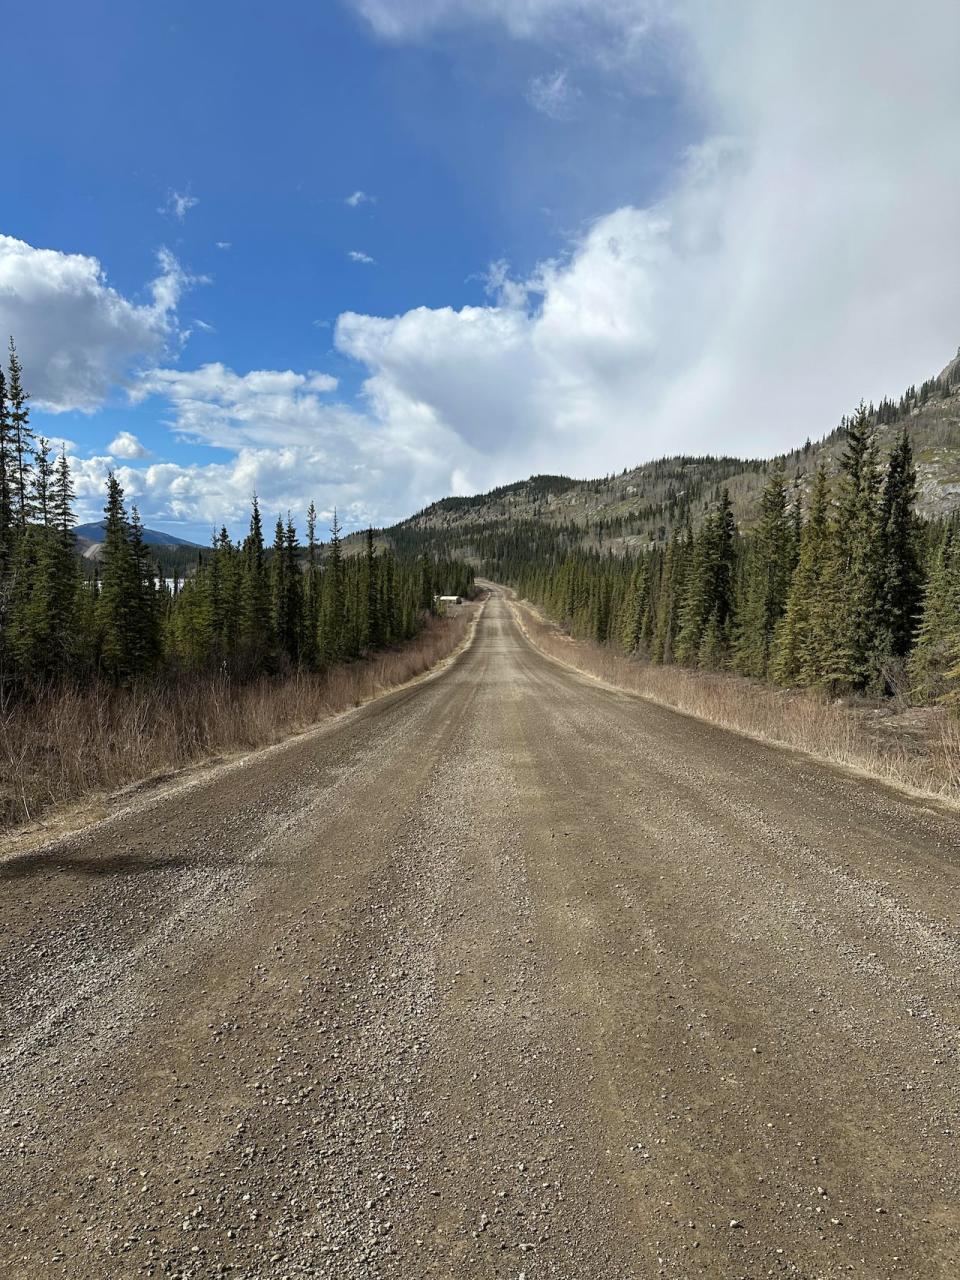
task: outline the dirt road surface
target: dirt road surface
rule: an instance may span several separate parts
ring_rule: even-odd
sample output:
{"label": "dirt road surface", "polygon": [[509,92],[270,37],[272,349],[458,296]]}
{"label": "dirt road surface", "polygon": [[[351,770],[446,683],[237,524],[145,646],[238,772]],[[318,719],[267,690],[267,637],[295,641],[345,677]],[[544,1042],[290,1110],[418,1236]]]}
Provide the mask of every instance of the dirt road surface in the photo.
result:
{"label": "dirt road surface", "polygon": [[960,819],[931,805],[601,687],[546,660],[522,637],[505,600],[491,598],[469,651],[435,679],[388,696],[308,736],[39,852],[9,855],[0,864],[0,1274],[4,1277],[354,1277],[639,1280],[648,1277],[955,1277],[960,1275]]}

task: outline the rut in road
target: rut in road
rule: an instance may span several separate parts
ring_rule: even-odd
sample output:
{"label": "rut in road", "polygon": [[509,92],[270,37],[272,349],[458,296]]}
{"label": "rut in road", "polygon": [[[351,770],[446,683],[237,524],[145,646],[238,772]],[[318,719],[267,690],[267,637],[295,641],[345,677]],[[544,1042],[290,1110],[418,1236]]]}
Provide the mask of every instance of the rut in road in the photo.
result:
{"label": "rut in road", "polygon": [[478,1277],[637,1280],[646,1277],[955,1277],[959,1272],[960,823],[952,813],[602,687],[543,658],[523,637],[504,598],[487,601],[472,646],[438,677],[390,695],[305,737],[39,852],[0,860],[2,891],[0,1276]]}

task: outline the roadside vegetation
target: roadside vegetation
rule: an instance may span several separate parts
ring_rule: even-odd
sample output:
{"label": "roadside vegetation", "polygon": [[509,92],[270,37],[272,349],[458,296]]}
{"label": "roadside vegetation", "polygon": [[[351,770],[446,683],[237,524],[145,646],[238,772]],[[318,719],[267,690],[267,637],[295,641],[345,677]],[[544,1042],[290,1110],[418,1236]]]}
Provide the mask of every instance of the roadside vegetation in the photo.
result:
{"label": "roadside vegetation", "polygon": [[308,511],[306,545],[301,545],[292,519],[277,517],[272,547],[265,544],[259,503],[254,497],[248,535],[236,544],[223,527],[184,579],[163,577],[135,507],[128,512],[117,476],[107,478],[105,537],[99,558],[88,562],[75,553],[73,485],[65,452],[53,460],[47,440],[34,438],[19,358],[11,340],[7,373],[0,371],[0,826],[30,820],[51,806],[226,751],[264,745],[420,673],[457,645],[467,621],[437,618],[437,596],[471,594],[474,573],[466,564],[424,554],[414,557],[378,549],[371,529],[359,555],[345,556],[335,512],[328,544],[317,541],[317,510]]}
{"label": "roadside vegetation", "polygon": [[[724,490],[696,533],[688,525],[674,532],[666,546],[631,558],[577,549],[528,560],[521,549],[506,542],[484,564],[485,573],[513,586],[557,624],[528,616],[528,628],[540,647],[595,675],[706,719],[938,794],[960,795],[960,519],[921,520],[916,513],[916,480],[908,430],[902,429],[887,457],[880,457],[872,418],[863,406],[846,428],[846,445],[833,476],[821,467],[808,491],[790,484],[782,466],[774,466],[764,490],[755,527],[738,531]],[[911,707],[926,709],[912,717],[911,732],[898,732]]]}
{"label": "roadside vegetation", "polygon": [[543,546],[535,556],[506,536],[492,546],[482,568],[487,575],[515,587],[574,635],[655,665],[711,672],[728,671],[787,688],[811,689],[825,696],[891,696],[920,703],[956,703],[960,689],[960,522],[957,517],[926,522],[915,514],[915,474],[908,431],[902,430],[889,456],[881,460],[867,412],[861,409],[847,428],[846,447],[834,476],[821,468],[808,492],[791,485],[781,465],[774,467],[763,494],[756,527],[743,533],[735,525],[725,490],[696,533],[687,524],[666,543],[635,557]]}
{"label": "roadside vegetation", "polygon": [[616,647],[574,637],[522,600],[517,605],[524,630],[539,650],[582,672],[672,708],[753,737],[797,749],[824,760],[852,767],[878,778],[944,798],[960,799],[960,720],[945,707],[930,707],[914,710],[896,704],[854,699],[831,700],[818,691],[781,689],[727,672],[707,672],[678,665],[659,665],[631,657]]}

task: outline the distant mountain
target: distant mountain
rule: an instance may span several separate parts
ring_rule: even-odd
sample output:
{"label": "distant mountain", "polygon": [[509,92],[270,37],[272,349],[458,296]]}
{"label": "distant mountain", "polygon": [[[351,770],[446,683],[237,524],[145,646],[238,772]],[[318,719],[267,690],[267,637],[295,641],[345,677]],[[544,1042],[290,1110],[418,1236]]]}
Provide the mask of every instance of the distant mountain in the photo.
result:
{"label": "distant mountain", "polygon": [[[196,560],[192,553],[203,548],[196,543],[159,530],[143,529],[144,542],[151,547],[165,574],[176,573],[182,577],[185,569]],[[76,550],[85,560],[94,562],[100,559],[104,543],[106,521],[101,520],[77,526],[74,531],[76,538]]]}
{"label": "distant mountain", "polygon": [[[165,532],[144,528],[142,532],[145,544],[153,546],[174,546],[197,547],[201,545]],[[106,526],[106,521],[102,520],[77,526],[74,531],[78,540],[93,544],[99,544],[104,541]]]}
{"label": "distant mountain", "polygon": [[[563,476],[536,476],[476,496],[444,498],[382,533],[383,540],[399,548],[417,551],[427,549],[474,559],[478,537],[524,527],[523,540],[536,536],[535,527],[549,526],[569,544],[598,547],[621,553],[664,542],[677,524],[689,518],[695,528],[727,487],[739,527],[748,529],[757,518],[761,493],[774,460],[715,456],[691,457],[677,456],[652,461],[620,473],[590,480],[576,480]],[[886,401],[872,407],[881,451],[889,447],[902,426],[906,426],[913,447],[918,479],[918,511],[928,517],[946,516],[960,507],[960,351],[939,376],[907,391],[898,402]],[[805,493],[819,465],[834,469],[846,442],[842,425],[815,442],[810,441],[782,456],[788,480]]]}

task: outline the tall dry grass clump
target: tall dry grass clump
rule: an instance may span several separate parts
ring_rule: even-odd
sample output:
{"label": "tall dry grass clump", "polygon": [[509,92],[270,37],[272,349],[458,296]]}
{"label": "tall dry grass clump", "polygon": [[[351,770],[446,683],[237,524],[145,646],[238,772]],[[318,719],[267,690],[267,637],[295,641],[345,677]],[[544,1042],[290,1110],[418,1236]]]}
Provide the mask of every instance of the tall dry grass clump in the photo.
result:
{"label": "tall dry grass clump", "polygon": [[574,639],[521,603],[517,605],[521,623],[532,642],[543,652],[579,670],[663,705],[765,741],[795,748],[824,760],[856,768],[873,776],[943,798],[960,798],[960,722],[943,710],[930,711],[930,730],[922,745],[872,731],[851,707],[800,691],[783,690],[731,675],[698,671],[676,666],[662,666],[637,660],[595,643]]}
{"label": "tall dry grass clump", "polygon": [[421,675],[452,652],[466,636],[473,611],[463,610],[452,616],[430,620],[418,637],[400,649],[387,651],[316,674],[303,672],[241,684],[224,677],[189,676],[149,682],[130,688],[93,687],[42,691],[33,699],[0,706],[0,828],[33,821],[52,808],[100,792],[106,792],[224,754],[270,745]]}

